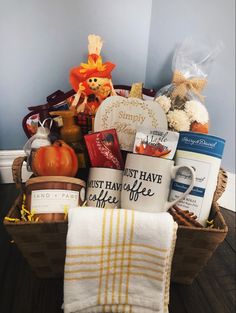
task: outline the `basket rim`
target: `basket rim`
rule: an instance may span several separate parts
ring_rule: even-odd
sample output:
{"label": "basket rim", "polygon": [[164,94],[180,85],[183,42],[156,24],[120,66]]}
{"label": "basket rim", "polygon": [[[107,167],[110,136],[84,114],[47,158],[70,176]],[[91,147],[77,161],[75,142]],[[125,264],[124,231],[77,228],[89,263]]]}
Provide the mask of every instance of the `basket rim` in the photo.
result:
{"label": "basket rim", "polygon": [[[179,225],[177,229],[180,229],[188,231],[202,232],[219,233],[227,233],[228,231],[228,227],[225,222],[224,218],[221,212],[220,211],[220,207],[218,203],[213,201],[212,206],[215,210],[219,218],[222,225],[222,228],[209,228],[203,227],[205,228],[200,228],[188,226]],[[20,221],[16,223],[13,223],[4,219],[3,222],[4,225],[9,226],[35,225],[50,224],[68,224],[68,220],[48,221],[39,221],[34,223],[27,221]],[[15,201],[13,205],[10,209],[6,217],[12,217],[12,215],[18,204],[21,200],[23,196],[22,192],[21,194],[19,194]]]}
{"label": "basket rim", "polygon": [[[3,222],[3,224],[8,226],[27,225],[34,225],[51,224],[61,224],[66,223],[67,225],[67,220],[49,221],[41,221],[35,222],[23,221],[19,221],[16,223],[11,222],[4,219]],[[11,218],[13,213],[15,210],[18,203],[20,203],[23,196],[23,195],[21,192],[17,197],[13,205],[10,209],[6,217],[10,217]]]}
{"label": "basket rim", "polygon": [[228,227],[220,210],[220,207],[218,203],[213,201],[212,206],[215,210],[216,212],[216,216],[217,214],[219,218],[222,225],[222,228],[209,228],[205,227],[201,228],[196,227],[188,226],[179,225],[178,228],[188,230],[193,230],[201,232],[203,231],[206,232],[226,233],[228,232]]}
{"label": "basket rim", "polygon": [[217,228],[209,228],[205,227],[203,228],[193,227],[180,225],[179,224],[178,229],[195,230],[193,231],[203,232],[201,231],[208,232],[225,233],[229,232],[228,231],[228,226],[224,226],[223,230],[221,227],[221,229]]}

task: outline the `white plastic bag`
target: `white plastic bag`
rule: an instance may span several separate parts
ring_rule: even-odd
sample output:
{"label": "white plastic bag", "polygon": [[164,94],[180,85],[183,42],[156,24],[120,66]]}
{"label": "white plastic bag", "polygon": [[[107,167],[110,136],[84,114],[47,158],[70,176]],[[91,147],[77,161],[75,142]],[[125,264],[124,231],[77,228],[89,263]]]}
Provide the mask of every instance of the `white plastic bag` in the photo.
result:
{"label": "white plastic bag", "polygon": [[160,89],[156,94],[155,99],[162,107],[167,115],[169,129],[176,131],[195,131],[204,133],[208,133],[209,119],[208,111],[204,105],[204,98],[201,93],[207,83],[208,76],[212,63],[222,47],[222,43],[219,43],[213,47],[208,43],[200,43],[195,41],[191,38],[187,38],[175,51],[172,63],[173,78],[172,83]]}

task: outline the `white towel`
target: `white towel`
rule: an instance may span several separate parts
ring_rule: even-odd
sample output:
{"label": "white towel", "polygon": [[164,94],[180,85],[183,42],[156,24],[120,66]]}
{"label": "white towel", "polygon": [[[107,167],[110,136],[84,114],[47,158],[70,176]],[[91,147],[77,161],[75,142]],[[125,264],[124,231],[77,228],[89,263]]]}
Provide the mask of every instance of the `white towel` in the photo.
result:
{"label": "white towel", "polygon": [[115,313],[151,313],[155,312],[162,313],[168,312],[170,275],[171,264],[175,243],[177,226],[169,213],[150,213],[119,209],[107,209],[85,207],[81,208],[69,209],[68,220],[67,246],[64,277],[64,312],[97,313],[104,312]]}

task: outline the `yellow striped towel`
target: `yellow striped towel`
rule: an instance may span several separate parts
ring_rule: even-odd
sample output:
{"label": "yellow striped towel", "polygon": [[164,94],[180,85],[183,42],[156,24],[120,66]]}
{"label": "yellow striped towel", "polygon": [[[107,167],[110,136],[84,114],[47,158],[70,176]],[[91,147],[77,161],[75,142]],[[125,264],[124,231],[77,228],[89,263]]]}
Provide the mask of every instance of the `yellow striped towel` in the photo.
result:
{"label": "yellow striped towel", "polygon": [[66,257],[64,275],[64,312],[93,313],[112,312],[119,313],[168,313],[170,275],[171,263],[175,244],[177,227],[171,216],[167,213],[151,213],[119,209],[106,209],[86,207],[69,209]]}

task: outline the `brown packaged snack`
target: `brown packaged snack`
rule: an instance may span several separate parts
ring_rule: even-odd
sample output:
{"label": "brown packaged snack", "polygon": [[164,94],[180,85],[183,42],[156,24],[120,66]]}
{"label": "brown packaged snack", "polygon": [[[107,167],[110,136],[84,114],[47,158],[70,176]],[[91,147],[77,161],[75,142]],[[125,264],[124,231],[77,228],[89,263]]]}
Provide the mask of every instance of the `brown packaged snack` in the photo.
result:
{"label": "brown packaged snack", "polygon": [[174,220],[176,221],[178,225],[193,227],[203,228],[203,225],[196,221],[197,217],[193,212],[189,212],[188,210],[183,210],[179,208],[176,205],[174,206],[167,211],[172,215]]}

